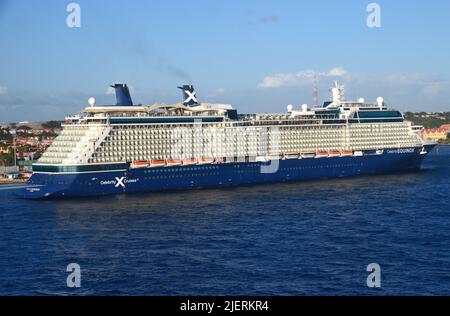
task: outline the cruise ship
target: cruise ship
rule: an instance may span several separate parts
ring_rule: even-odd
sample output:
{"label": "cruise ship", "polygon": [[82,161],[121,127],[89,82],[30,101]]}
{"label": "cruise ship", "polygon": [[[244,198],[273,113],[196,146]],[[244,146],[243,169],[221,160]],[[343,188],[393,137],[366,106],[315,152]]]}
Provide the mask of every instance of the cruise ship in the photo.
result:
{"label": "cruise ship", "polygon": [[110,86],[115,90],[117,104],[98,106],[94,98],[88,99],[88,106],[78,114],[67,117],[61,133],[33,166],[33,174],[26,186],[20,193],[22,198],[42,199],[158,191],[163,190],[181,190],[197,188],[231,186],[345,177],[418,170],[424,158],[436,144],[424,142],[421,136],[421,127],[406,121],[400,111],[388,108],[381,96],[372,104],[361,98],[357,101],[347,101],[344,97],[344,87],[336,83],[331,90],[332,98],[321,106],[310,107],[303,105],[296,108],[289,104],[285,113],[240,114],[231,104],[201,103],[192,85],[181,85],[183,101],[176,104],[134,105],[127,84],[118,83]]}

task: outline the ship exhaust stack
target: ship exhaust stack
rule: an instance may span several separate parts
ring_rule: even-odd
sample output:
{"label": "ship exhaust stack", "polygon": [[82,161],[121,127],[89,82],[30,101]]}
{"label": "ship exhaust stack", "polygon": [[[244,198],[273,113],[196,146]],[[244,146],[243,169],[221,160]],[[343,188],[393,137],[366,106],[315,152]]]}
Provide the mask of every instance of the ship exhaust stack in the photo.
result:
{"label": "ship exhaust stack", "polygon": [[180,87],[177,87],[182,90],[183,96],[183,105],[188,106],[200,105],[197,99],[196,93],[194,89],[193,85],[184,85]]}
{"label": "ship exhaust stack", "polygon": [[116,105],[119,106],[133,106],[133,104],[127,84],[126,84],[117,83],[110,86],[111,87],[115,89],[116,101],[117,101]]}

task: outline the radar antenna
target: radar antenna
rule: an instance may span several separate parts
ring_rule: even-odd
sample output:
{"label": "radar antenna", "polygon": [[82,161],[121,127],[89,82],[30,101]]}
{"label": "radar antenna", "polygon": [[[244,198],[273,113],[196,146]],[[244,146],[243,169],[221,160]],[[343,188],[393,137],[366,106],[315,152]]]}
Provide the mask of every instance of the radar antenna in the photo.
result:
{"label": "radar antenna", "polygon": [[318,74],[314,73],[313,82],[313,107],[318,107],[318,80],[317,75]]}

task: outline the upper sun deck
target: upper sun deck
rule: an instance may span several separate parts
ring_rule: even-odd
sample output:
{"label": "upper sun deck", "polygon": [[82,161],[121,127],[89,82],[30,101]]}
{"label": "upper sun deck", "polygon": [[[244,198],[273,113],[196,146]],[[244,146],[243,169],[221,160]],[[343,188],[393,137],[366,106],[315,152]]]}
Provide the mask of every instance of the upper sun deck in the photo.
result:
{"label": "upper sun deck", "polygon": [[[66,117],[67,124],[89,124],[93,123],[110,124],[166,123],[194,123],[198,122],[207,123],[230,122],[241,125],[291,124],[332,124],[386,122],[401,122],[405,119],[399,111],[387,108],[382,98],[378,98],[376,103],[367,103],[362,98],[357,101],[346,101],[343,96],[343,87],[336,83],[332,91],[332,101],[324,102],[323,106],[309,109],[304,103],[298,111],[292,105],[288,105],[286,113],[270,113],[240,114],[229,104],[198,103],[192,86],[183,86],[184,93],[190,95],[181,103],[171,104],[133,105],[126,85],[119,85],[119,89],[124,89],[128,97],[122,100],[120,94],[116,94],[118,104],[97,106],[94,98],[89,98],[89,106],[82,110],[80,115]],[[190,99],[196,100],[193,104]]]}
{"label": "upper sun deck", "polygon": [[183,123],[200,121],[205,122],[221,122],[227,120],[232,120],[237,119],[237,112],[233,109],[231,105],[221,104],[203,104],[191,107],[186,106],[180,103],[170,105],[161,104],[130,106],[94,106],[86,107],[81,113],[81,115],[66,117],[66,123],[89,123],[93,122],[118,124],[135,123],[162,123],[166,122]]}

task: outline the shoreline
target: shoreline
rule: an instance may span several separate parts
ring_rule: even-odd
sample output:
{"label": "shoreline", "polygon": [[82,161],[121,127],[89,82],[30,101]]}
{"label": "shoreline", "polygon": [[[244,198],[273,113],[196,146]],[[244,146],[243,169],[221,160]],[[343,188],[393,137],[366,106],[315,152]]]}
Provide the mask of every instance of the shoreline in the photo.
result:
{"label": "shoreline", "polygon": [[8,179],[0,179],[0,186],[3,185],[20,184],[26,183],[28,179],[16,179],[12,180]]}

